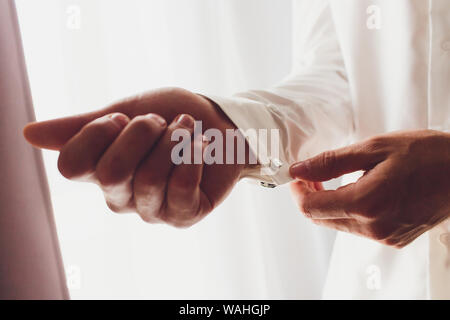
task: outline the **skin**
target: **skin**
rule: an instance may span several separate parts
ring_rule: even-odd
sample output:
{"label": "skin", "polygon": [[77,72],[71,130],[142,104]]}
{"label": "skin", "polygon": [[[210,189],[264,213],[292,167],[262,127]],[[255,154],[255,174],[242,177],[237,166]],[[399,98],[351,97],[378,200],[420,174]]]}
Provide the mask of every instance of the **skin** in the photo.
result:
{"label": "skin", "polygon": [[[171,133],[178,128],[183,128],[193,132],[193,119],[202,121],[204,130],[211,128],[219,129],[225,135],[226,129],[237,129],[234,125],[215,104],[203,97],[179,88],[165,88],[127,99],[101,110],[92,113],[30,124],[25,127],[24,135],[29,142],[36,147],[60,151],[58,167],[62,175],[71,180],[91,182],[99,185],[111,210],[117,213],[132,212],[138,213],[143,220],[149,223],[163,223],[182,228],[191,226],[202,219],[222,202],[232,188],[240,180],[244,164],[227,165],[185,164],[174,165],[171,160],[171,150],[178,142],[171,142]],[[208,143],[198,139],[193,139],[191,155],[195,149],[204,149]]]}
{"label": "skin", "polygon": [[[450,134],[431,130],[418,131],[400,132],[377,136],[363,142],[340,149],[326,152],[306,161],[295,164],[290,168],[291,175],[298,180],[291,184],[292,194],[302,212],[315,223],[319,225],[362,236],[392,247],[401,248],[410,243],[422,234],[450,217]],[[321,182],[360,170],[365,173],[358,181],[335,190],[323,190]]]}
{"label": "skin", "polygon": [[[235,125],[224,115],[220,108],[206,98],[178,88],[168,88],[152,91],[140,96],[130,98],[98,111],[86,114],[30,124],[23,130],[26,138],[33,146],[60,151],[58,166],[61,173],[68,179],[97,183],[103,191],[108,206],[116,213],[134,212],[139,214],[144,221],[151,223],[164,223],[177,227],[189,227],[202,219],[221,203],[241,177],[246,165],[174,165],[169,157],[175,142],[170,141],[171,132],[180,127],[191,131],[193,119],[202,120],[204,130],[217,127],[224,135],[227,129],[236,129]],[[290,173],[297,181],[291,184],[294,198],[302,212],[316,224],[373,239],[386,245],[401,248],[408,244],[425,232],[449,217],[450,209],[450,134],[428,130],[385,134],[342,149],[326,152],[314,158],[292,165]],[[355,183],[344,186],[334,191],[323,189],[321,182],[361,169],[366,173]],[[205,148],[207,143],[194,138],[192,150]],[[224,145],[224,155],[229,150],[229,146]]]}

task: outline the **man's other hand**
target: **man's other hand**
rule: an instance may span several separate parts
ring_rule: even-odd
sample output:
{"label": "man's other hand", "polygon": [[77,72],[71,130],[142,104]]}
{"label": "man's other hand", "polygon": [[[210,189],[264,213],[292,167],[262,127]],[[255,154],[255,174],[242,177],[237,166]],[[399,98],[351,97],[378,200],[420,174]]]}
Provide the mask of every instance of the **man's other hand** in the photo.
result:
{"label": "man's other hand", "polygon": [[[204,129],[214,128],[219,130],[225,135],[226,129],[236,129],[234,125],[215,104],[203,97],[182,89],[168,88],[153,91],[143,95],[127,99],[104,109],[87,114],[30,124],[24,128],[24,134],[27,140],[36,147],[60,151],[58,166],[61,173],[68,179],[98,183],[103,191],[108,206],[115,212],[137,212],[144,221],[152,223],[165,223],[178,227],[189,227],[203,218],[221,202],[239,179],[244,165],[240,164],[228,165],[183,164],[175,165],[171,159],[172,148],[177,142],[171,141],[171,133],[180,128],[193,132],[194,128],[194,120],[201,120]],[[205,142],[200,139],[192,139],[192,150],[205,149]]]}
{"label": "man's other hand", "polygon": [[[421,131],[401,132],[378,136],[367,141],[336,150],[326,152],[306,161],[293,165],[290,170],[291,176],[299,180],[291,184],[293,195],[303,213],[316,224],[355,234],[373,239],[390,246],[401,248],[408,244],[425,232],[448,218],[450,214],[450,134],[428,130]],[[359,170],[366,172],[358,181],[335,190],[323,190],[319,183]]]}

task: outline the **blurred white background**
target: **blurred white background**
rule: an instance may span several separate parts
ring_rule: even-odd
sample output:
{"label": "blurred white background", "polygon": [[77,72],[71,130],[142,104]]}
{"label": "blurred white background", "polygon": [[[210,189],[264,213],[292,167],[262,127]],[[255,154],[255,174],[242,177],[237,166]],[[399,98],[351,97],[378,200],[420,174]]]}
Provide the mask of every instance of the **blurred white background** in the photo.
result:
{"label": "blurred white background", "polygon": [[[120,98],[156,87],[179,86],[198,92],[225,95],[252,88],[265,88],[279,81],[289,72],[291,64],[291,0],[38,0],[16,0],[36,113],[39,121],[93,110]],[[290,198],[288,186],[268,190],[241,182],[228,199],[204,221],[188,230],[177,230],[169,227],[144,224],[136,215],[115,215],[108,210],[98,189],[92,185],[70,182],[61,177],[56,168],[57,153],[44,152],[62,252],[72,299],[198,299],[287,299],[320,298],[335,233],[311,225],[298,211]]]}

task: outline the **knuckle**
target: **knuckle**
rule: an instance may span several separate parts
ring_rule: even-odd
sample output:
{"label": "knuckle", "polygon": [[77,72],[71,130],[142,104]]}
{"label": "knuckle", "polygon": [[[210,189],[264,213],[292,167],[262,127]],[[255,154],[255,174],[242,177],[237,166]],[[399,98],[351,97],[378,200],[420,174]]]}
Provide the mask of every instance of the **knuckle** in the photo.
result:
{"label": "knuckle", "polygon": [[164,179],[157,170],[150,169],[146,168],[145,169],[141,168],[139,169],[138,169],[134,176],[134,180],[133,182],[135,190],[135,191],[143,189],[145,190],[146,189],[157,186],[161,186],[163,185],[165,180]]}
{"label": "knuckle", "polygon": [[356,197],[354,200],[354,208],[352,208],[355,213],[360,216],[369,220],[374,220],[378,218],[379,214],[379,204],[374,201],[371,196],[370,193],[362,193]]}
{"label": "knuckle", "polygon": [[336,155],[334,151],[327,151],[323,153],[322,153],[319,159],[319,162],[320,166],[328,171],[332,171],[336,161]]}
{"label": "knuckle", "polygon": [[144,222],[148,224],[155,224],[157,223],[155,219],[154,218],[149,216],[150,215],[143,214],[139,214],[139,216],[143,222]]}
{"label": "knuckle", "polygon": [[187,220],[178,219],[174,218],[167,218],[163,221],[165,221],[165,223],[175,228],[180,229],[187,229],[191,227],[195,224],[195,222],[189,219]]}
{"label": "knuckle", "polygon": [[298,205],[301,212],[305,214],[306,215],[308,215],[308,210],[307,206],[306,206],[304,201],[300,201]]}
{"label": "knuckle", "polygon": [[123,161],[120,156],[116,156],[112,158],[105,161],[100,161],[96,169],[96,175],[98,180],[101,185],[106,187],[121,183],[126,180],[126,172]]}
{"label": "knuckle", "polygon": [[118,214],[122,212],[121,208],[115,205],[109,201],[106,201],[106,203],[109,209],[114,213]]}
{"label": "knuckle", "polygon": [[138,116],[132,120],[132,122],[130,125],[130,130],[132,130],[134,134],[145,136],[154,134],[158,129],[158,126],[151,120],[146,116]]}
{"label": "knuckle", "polygon": [[119,128],[111,121],[113,120],[104,121],[103,119],[99,119],[97,120],[92,122],[85,126],[82,130],[87,135],[91,137],[96,137],[98,138],[115,136],[119,130]]}
{"label": "knuckle", "polygon": [[311,218],[312,216],[311,212],[310,214],[310,209],[305,199],[302,199],[301,201],[300,199],[298,205],[300,210],[307,218]]}
{"label": "knuckle", "polygon": [[394,239],[384,239],[379,242],[387,246],[395,248],[401,248],[402,246],[399,242],[398,240]]}
{"label": "knuckle", "polygon": [[177,175],[171,182],[170,187],[176,191],[184,192],[189,191],[190,191],[196,188],[196,183],[195,179],[192,178],[187,175]]}
{"label": "knuckle", "polygon": [[159,222],[156,219],[148,215],[144,214],[139,214],[139,216],[141,219],[143,221],[148,224],[156,224]]}
{"label": "knuckle", "polygon": [[196,223],[193,222],[179,221],[173,220],[175,221],[171,221],[167,222],[167,224],[177,229],[187,229],[191,227]]}
{"label": "knuckle", "polygon": [[142,221],[148,224],[156,224],[161,223],[161,219],[158,218],[157,214],[154,214],[154,212],[145,211],[141,210],[140,211],[138,207],[138,211],[137,212]]}
{"label": "knuckle", "polygon": [[161,220],[166,224],[179,229],[186,229],[191,227],[198,222],[198,217],[194,210],[186,209],[184,210],[179,210],[175,211],[171,210],[165,212],[165,214],[161,216]]}
{"label": "knuckle", "polygon": [[398,243],[394,245],[391,245],[391,247],[392,247],[399,250],[404,248],[405,246],[406,248],[406,244],[402,243]]}
{"label": "knuckle", "polygon": [[375,220],[377,217],[377,215],[375,211],[372,207],[371,205],[366,203],[367,204],[362,204],[358,207],[358,211],[357,212],[360,217],[370,220]]}
{"label": "knuckle", "polygon": [[367,151],[372,152],[381,151],[385,149],[388,145],[387,138],[379,136],[377,137],[373,137],[366,141],[365,146],[367,149]]}
{"label": "knuckle", "polygon": [[59,171],[64,177],[68,179],[72,179],[75,175],[74,171],[70,168],[72,168],[72,162],[68,156],[67,157],[67,152],[64,150],[62,150],[59,156],[57,165]]}
{"label": "knuckle", "polygon": [[136,213],[140,216],[141,220],[148,224],[160,224],[165,223],[163,215],[165,210],[161,208],[159,208],[146,200],[142,201],[142,199],[136,201]]}
{"label": "knuckle", "polygon": [[79,161],[79,158],[74,157],[74,153],[67,149],[63,149],[60,153],[58,160],[57,166],[60,173],[67,179],[72,180],[80,178],[93,172],[93,168],[91,168],[90,164],[85,161]]}

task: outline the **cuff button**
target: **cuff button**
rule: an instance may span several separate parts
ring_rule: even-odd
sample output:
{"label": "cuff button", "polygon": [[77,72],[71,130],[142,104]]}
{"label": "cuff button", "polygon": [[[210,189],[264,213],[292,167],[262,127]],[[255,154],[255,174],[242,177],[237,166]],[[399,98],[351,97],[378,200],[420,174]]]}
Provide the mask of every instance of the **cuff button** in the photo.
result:
{"label": "cuff button", "polygon": [[274,188],[277,186],[274,184],[261,181],[260,184],[262,187],[269,188]]}

